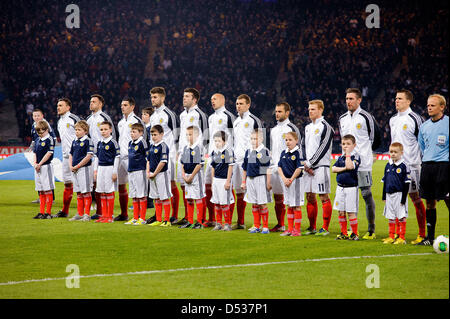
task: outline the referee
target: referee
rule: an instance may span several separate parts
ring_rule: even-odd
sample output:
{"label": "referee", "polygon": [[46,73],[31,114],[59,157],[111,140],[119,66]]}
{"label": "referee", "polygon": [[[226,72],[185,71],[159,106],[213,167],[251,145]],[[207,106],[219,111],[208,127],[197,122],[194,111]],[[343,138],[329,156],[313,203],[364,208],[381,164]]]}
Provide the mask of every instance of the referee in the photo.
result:
{"label": "referee", "polygon": [[419,188],[420,196],[426,200],[427,238],[417,245],[432,246],[435,237],[436,215],[436,201],[440,200],[444,200],[449,209],[449,187],[447,182],[449,170],[449,118],[444,112],[446,105],[446,100],[442,95],[436,94],[428,96],[427,105],[427,111],[430,118],[419,128],[418,142],[423,155],[422,159],[421,178]]}

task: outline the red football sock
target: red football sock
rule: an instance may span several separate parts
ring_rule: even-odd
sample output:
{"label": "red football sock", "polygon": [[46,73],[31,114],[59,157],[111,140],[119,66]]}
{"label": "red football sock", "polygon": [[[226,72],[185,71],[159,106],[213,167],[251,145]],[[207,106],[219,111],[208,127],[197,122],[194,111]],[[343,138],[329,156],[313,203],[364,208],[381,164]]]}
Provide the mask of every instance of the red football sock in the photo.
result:
{"label": "red football sock", "polygon": [[121,211],[121,215],[127,217],[128,215],[128,192],[126,186],[126,184],[122,184],[124,185],[119,185],[119,200]]}
{"label": "red football sock", "polygon": [[66,184],[64,185],[63,198],[63,206],[62,211],[66,214],[68,214],[69,210],[69,208],[73,195],[73,184]]}
{"label": "red football sock", "polygon": [[169,199],[165,199],[167,200],[162,201],[162,203],[164,211],[164,221],[168,222],[170,221],[171,207],[171,200]]}
{"label": "red football sock", "polygon": [[185,218],[187,219],[190,224],[193,224],[193,219],[195,206],[194,201],[190,199],[186,201],[186,205],[187,215]]}
{"label": "red football sock", "polygon": [[139,218],[139,209],[140,211],[139,203],[139,199],[135,198],[134,197],[132,202],[133,204],[133,219],[138,220]]}
{"label": "red football sock", "polygon": [[172,194],[171,203],[173,211],[172,213],[172,217],[177,218],[178,218],[179,204],[179,196],[180,196],[178,187],[175,185],[173,186],[172,184],[171,190]]}
{"label": "red football sock", "polygon": [[307,205],[307,213],[310,225],[310,229],[311,228],[315,230],[316,228],[316,224],[318,211],[317,201],[315,198],[314,201],[310,202],[308,200]]}
{"label": "red football sock", "polygon": [[139,214],[140,218],[144,220],[146,219],[147,203],[147,199],[146,197],[139,199]]}
{"label": "red football sock", "polygon": [[[329,199],[322,202],[323,218],[323,228],[327,230],[328,231],[331,220],[332,212],[332,207],[331,202]],[[316,208],[317,210],[317,205]],[[317,212],[316,215],[317,217]]]}
{"label": "red football sock", "polygon": [[285,226],[285,220],[286,210],[285,206],[283,202],[284,200],[284,196],[281,194],[274,194],[275,204],[274,206],[277,219],[277,224],[281,226]]}
{"label": "red football sock", "polygon": [[245,213],[246,203],[244,200],[244,194],[239,194],[237,200],[237,212],[238,218],[237,222],[239,225],[243,225],[244,223],[245,217]]}
{"label": "red football sock", "polygon": [[261,224],[260,219],[260,214],[259,205],[253,204],[252,207],[252,212],[254,220],[254,225],[256,228],[260,228]]}
{"label": "red football sock", "polygon": [[108,217],[111,219],[114,213],[115,194],[114,192],[113,192],[108,194],[107,195]]}
{"label": "red football sock", "polygon": [[230,214],[231,216],[230,209],[230,205],[223,205],[221,208],[223,215],[225,225],[226,224],[232,225],[231,224],[231,219]]}
{"label": "red football sock", "polygon": [[197,222],[202,224],[205,217],[205,215],[204,215],[206,211],[205,199],[203,197],[202,199],[198,199],[196,200],[197,212]]}
{"label": "red football sock", "polygon": [[198,221],[201,223],[204,223],[202,222],[206,221],[207,206],[206,197],[202,198],[202,215],[201,213],[202,220]]}
{"label": "red football sock", "polygon": [[396,226],[396,230],[395,232],[399,237],[400,233],[400,226],[398,218],[396,218],[395,221]]}
{"label": "red football sock", "polygon": [[346,216],[339,216],[339,222],[341,230],[341,233],[345,235],[348,235],[347,230],[347,220]]}
{"label": "red football sock", "polygon": [[39,191],[40,207],[40,212],[41,214],[45,214],[46,197],[45,192],[43,191]]}
{"label": "red football sock", "polygon": [[[215,206],[216,218],[216,222],[221,225],[223,224],[222,221],[222,206],[217,204]],[[225,219],[226,221],[226,217],[225,215]]]}
{"label": "red football sock", "polygon": [[352,218],[354,219],[349,219],[349,221],[352,231],[353,234],[358,235],[358,223],[357,218]]}
{"label": "red football sock", "polygon": [[108,207],[108,195],[105,193],[95,193],[100,195],[100,201],[97,201],[97,207],[99,204],[102,208],[101,209],[102,213],[102,217],[108,217],[109,212]]}
{"label": "red football sock", "polygon": [[185,188],[183,187],[182,186],[183,200],[185,208],[185,210],[184,214],[185,214],[184,218],[188,219],[188,212],[189,214],[187,207],[188,207],[188,203],[186,198],[185,195],[186,195],[185,192]]}
{"label": "red football sock", "polygon": [[92,197],[90,192],[86,193],[84,193],[84,210],[86,215],[90,215],[90,210],[92,201]]}
{"label": "red football sock", "polygon": [[289,207],[287,211],[288,229],[289,233],[290,231],[291,233],[294,228],[294,218],[295,216],[294,211],[292,207]]}
{"label": "red football sock", "polygon": [[399,222],[400,227],[400,231],[399,235],[401,239],[405,240],[406,226],[406,219],[403,219],[405,220]]}
{"label": "red football sock", "polygon": [[301,208],[300,207],[296,207],[298,208],[294,209],[294,224],[295,230],[297,230],[300,234],[301,230],[302,214]]}
{"label": "red football sock", "polygon": [[163,208],[162,201],[158,200],[160,199],[155,199],[154,202],[155,210],[156,220],[161,222],[162,220],[162,210]]}
{"label": "red football sock", "polygon": [[77,193],[77,211],[79,216],[83,216],[84,208],[84,198],[83,194],[79,193]]}
{"label": "red football sock", "polygon": [[46,213],[49,215],[51,215],[51,210],[53,202],[53,192],[51,191],[47,191],[45,195],[46,199]]}
{"label": "red football sock", "polygon": [[395,232],[396,224],[396,220],[392,219],[389,219],[389,237],[393,239],[395,238]]}
{"label": "red football sock", "polygon": [[260,215],[262,219],[263,228],[268,228],[268,209],[267,207],[263,208],[262,209],[260,205]]}
{"label": "red football sock", "polygon": [[414,204],[416,211],[416,216],[418,224],[419,230],[419,236],[423,238],[427,237],[426,236],[426,210],[422,200],[419,198],[412,203]]}

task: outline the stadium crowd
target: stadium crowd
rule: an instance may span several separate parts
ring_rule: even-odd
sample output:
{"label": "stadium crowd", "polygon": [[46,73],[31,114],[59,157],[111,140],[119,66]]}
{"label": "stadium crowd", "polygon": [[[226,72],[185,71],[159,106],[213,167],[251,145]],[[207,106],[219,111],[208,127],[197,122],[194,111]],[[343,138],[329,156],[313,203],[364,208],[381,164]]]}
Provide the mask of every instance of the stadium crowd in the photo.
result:
{"label": "stadium crowd", "polygon": [[[381,127],[386,127],[385,135],[389,136],[387,120],[394,111],[393,101],[395,90],[404,87],[410,89],[416,96],[414,107],[424,116],[426,97],[434,91],[447,96],[448,75],[446,65],[448,46],[446,25],[436,15],[444,15],[446,11],[436,12],[438,6],[426,6],[417,1],[407,4],[381,1],[377,4],[382,8],[380,29],[368,29],[365,25],[365,7],[356,1],[325,1],[306,3],[295,1],[231,1],[221,2],[195,1],[179,3],[175,0],[149,3],[142,1],[128,2],[110,0],[106,1],[79,1],[81,24],[80,29],[67,29],[65,25],[65,4],[42,1],[31,3],[24,1],[2,3],[0,49],[4,69],[8,77],[5,83],[14,102],[21,137],[30,142],[31,112],[32,108],[42,108],[52,127],[57,123],[55,104],[58,97],[67,96],[73,100],[74,113],[84,118],[89,114],[89,96],[94,93],[101,93],[106,99],[105,110],[116,124],[120,119],[120,99],[127,95],[135,97],[140,108],[149,105],[148,89],[156,85],[164,86],[168,93],[166,104],[179,114],[183,110],[181,98],[184,87],[196,87],[201,93],[200,104],[207,113],[211,113],[208,98],[215,92],[222,92],[227,99],[227,105],[233,104],[236,96],[243,92],[252,97],[252,107],[258,111],[262,120],[270,127],[276,122],[271,112],[276,101],[287,100],[293,107],[293,122],[302,127],[307,123],[307,101],[320,97],[325,103],[325,117],[335,129],[338,139],[337,118],[345,112],[344,93],[346,87],[360,87],[363,92],[363,107],[374,114]],[[149,77],[144,72],[148,61],[149,35],[153,32],[157,33],[159,50],[153,59],[156,75]],[[404,62],[404,67],[397,77],[394,73],[395,67]],[[386,139],[380,150],[386,151],[389,143]],[[278,78],[280,71],[285,73],[285,77]]]}

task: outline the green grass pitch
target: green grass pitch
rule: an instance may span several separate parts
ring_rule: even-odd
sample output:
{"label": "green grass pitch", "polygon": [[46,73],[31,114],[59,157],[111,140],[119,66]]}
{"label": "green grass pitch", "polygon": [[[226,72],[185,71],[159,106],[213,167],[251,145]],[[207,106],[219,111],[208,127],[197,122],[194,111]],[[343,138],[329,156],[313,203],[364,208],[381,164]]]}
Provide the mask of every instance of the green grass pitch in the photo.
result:
{"label": "green grass pitch", "polygon": [[[449,299],[449,255],[436,255],[431,247],[420,247],[409,244],[417,235],[417,224],[414,207],[409,200],[409,218],[407,222],[407,246],[383,245],[380,240],[388,236],[388,222],[382,215],[381,179],[385,161],[379,161],[374,164],[373,176],[374,180],[373,192],[376,203],[376,240],[354,242],[333,240],[339,231],[337,212],[333,211],[330,236],[318,238],[314,236],[280,237],[278,233],[266,235],[248,233],[244,229],[228,232],[212,232],[211,228],[200,230],[125,225],[121,222],[109,224],[70,222],[66,219],[40,220],[31,219],[38,212],[38,205],[30,203],[36,198],[33,181],[0,181],[0,241],[2,245],[0,256],[0,299],[40,298],[76,299],[99,298],[216,299],[323,299],[361,299]],[[436,235],[449,233],[449,213],[444,203],[439,201]],[[80,277],[79,288],[68,288],[67,284],[76,282],[66,278],[73,272],[66,272],[67,265],[77,265]],[[359,230],[362,236],[367,228],[364,201],[360,197]],[[53,214],[62,207],[62,183],[57,183]],[[247,205],[246,224],[249,228],[252,223],[251,208]],[[302,230],[310,226],[303,206]],[[271,202],[269,227],[275,224],[274,210]],[[77,211],[75,195],[71,206],[70,217]],[[319,203],[318,228],[322,223],[322,211]],[[332,191],[336,190],[335,175],[331,174],[333,182]],[[184,215],[184,207],[180,204],[180,216]],[[368,288],[377,282],[378,277],[379,286]],[[115,212],[119,212],[117,197]],[[153,215],[153,208],[146,215]]]}

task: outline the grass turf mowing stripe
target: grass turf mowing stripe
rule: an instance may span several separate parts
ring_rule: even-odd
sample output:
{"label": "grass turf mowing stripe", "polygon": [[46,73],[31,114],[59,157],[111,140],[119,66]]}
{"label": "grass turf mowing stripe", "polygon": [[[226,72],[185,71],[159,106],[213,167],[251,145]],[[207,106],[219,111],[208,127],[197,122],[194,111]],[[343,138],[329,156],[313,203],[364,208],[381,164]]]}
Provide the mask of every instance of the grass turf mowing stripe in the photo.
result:
{"label": "grass turf mowing stripe", "polygon": [[[155,270],[131,272],[122,273],[106,274],[81,275],[77,278],[82,279],[100,277],[127,276],[134,275],[145,275],[159,273],[177,272],[181,271],[202,270],[219,269],[243,267],[250,267],[270,265],[285,264],[293,263],[316,262],[329,261],[354,259],[373,258],[405,257],[410,256],[418,256],[431,255],[434,253],[412,253],[408,254],[393,254],[373,256],[354,256],[334,257],[313,259],[309,259],[289,261],[271,262],[259,263],[245,264],[227,265],[209,266],[185,268]],[[62,280],[66,280],[68,277],[60,277],[58,278],[54,278],[34,279],[19,281],[13,281],[2,283],[0,283],[0,286],[4,286],[24,284],[29,283],[51,281]]]}

